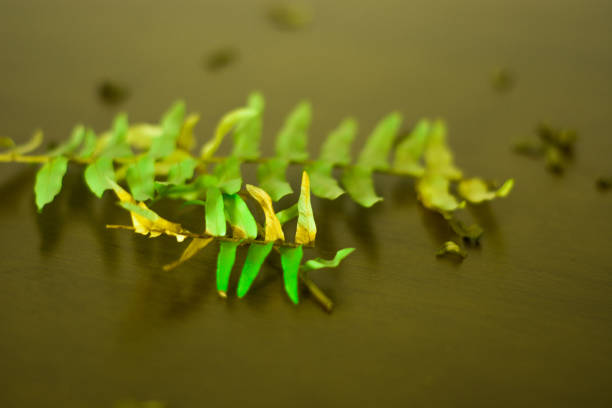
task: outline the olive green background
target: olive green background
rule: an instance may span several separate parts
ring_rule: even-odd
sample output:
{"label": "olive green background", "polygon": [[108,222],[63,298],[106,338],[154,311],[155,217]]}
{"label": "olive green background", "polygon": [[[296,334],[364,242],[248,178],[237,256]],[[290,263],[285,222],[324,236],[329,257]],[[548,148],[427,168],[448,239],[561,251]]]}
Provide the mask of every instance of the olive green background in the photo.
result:
{"label": "olive green background", "polygon": [[[420,208],[410,180],[377,175],[376,187],[386,201],[367,211],[344,197],[332,203],[314,199],[319,232],[315,256],[330,256],[336,249],[353,246],[358,249],[338,269],[313,272],[313,279],[336,301],[336,309],[330,316],[304,294],[298,308],[283,293],[279,271],[268,265],[246,299],[219,299],[214,288],[215,247],[170,274],[160,268],[179,255],[182,247],[169,239],[148,240],[123,231],[107,231],[105,223],[128,223],[127,213],[116,207],[109,193],[100,202],[85,189],[79,167],[71,167],[62,194],[40,214],[36,214],[33,193],[35,166],[0,164],[0,404],[4,407],[111,407],[120,399],[163,400],[169,408],[232,406],[420,406],[424,407],[527,406],[611,406],[612,332],[611,195],[593,188],[597,175],[612,175],[612,23],[612,4],[608,1],[424,1],[308,1],[315,13],[313,25],[295,33],[278,30],[265,19],[266,1],[1,1],[0,9],[0,134],[24,141],[39,126],[50,140],[63,140],[77,121],[104,131],[118,110],[100,104],[94,86],[105,77],[128,83],[133,96],[122,106],[132,121],[156,121],[174,99],[185,98],[188,108],[204,115],[196,130],[201,142],[210,135],[221,114],[242,104],[251,90],[260,89],[266,97],[264,152],[271,155],[275,133],[287,112],[303,97],[315,106],[309,149],[315,154],[326,135],[345,115],[355,115],[361,127],[354,154],[378,119],[393,109],[403,113],[407,129],[421,116],[447,118],[457,163],[466,173],[500,180],[515,176],[517,186],[509,197],[467,212],[487,230],[481,246],[460,265],[433,257],[440,244],[453,236],[440,218]],[[576,158],[563,178],[546,173],[543,162],[511,154],[513,141],[533,136],[533,127],[541,120],[580,132]],[[236,63],[214,74],[204,70],[204,55],[226,45],[240,50]],[[517,74],[516,88],[504,95],[492,90],[490,76],[501,65]],[[154,208],[197,229],[202,221],[199,211],[163,204]],[[288,178],[297,187],[299,168],[292,168]],[[244,167],[246,181],[254,181],[254,167]]]}

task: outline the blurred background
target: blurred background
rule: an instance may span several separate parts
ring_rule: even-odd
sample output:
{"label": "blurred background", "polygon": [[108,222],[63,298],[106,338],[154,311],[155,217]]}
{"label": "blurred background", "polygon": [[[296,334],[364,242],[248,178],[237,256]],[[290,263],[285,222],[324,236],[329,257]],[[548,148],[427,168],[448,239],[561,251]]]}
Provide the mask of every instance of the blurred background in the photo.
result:
{"label": "blurred background", "polygon": [[[377,175],[377,190],[386,200],[369,211],[344,198],[331,203],[315,200],[321,256],[351,245],[358,249],[340,269],[312,274],[338,305],[331,316],[306,297],[296,309],[285,298],[273,269],[247,299],[222,301],[214,292],[214,252],[203,254],[170,275],[159,267],[182,251],[170,241],[154,241],[104,229],[105,223],[124,223],[125,215],[108,196],[99,202],[87,192],[77,171],[68,174],[61,199],[37,216],[33,202],[34,169],[17,163],[0,166],[0,362],[0,402],[7,407],[110,407],[120,400],[159,401],[170,407],[257,405],[330,406],[357,405],[472,406],[610,406],[612,301],[610,195],[594,189],[598,176],[612,176],[612,79],[612,2],[600,0],[399,1],[393,0],[271,2],[267,1],[152,1],[0,0],[0,134],[24,143],[36,128],[42,128],[48,140],[64,140],[77,122],[102,132],[118,112],[127,111],[131,122],[156,121],[175,99],[185,99],[188,110],[203,114],[195,131],[200,143],[209,138],[221,114],[244,104],[249,91],[259,90],[267,97],[262,151],[272,154],[274,137],[286,115],[302,98],[312,101],[314,112],[308,148],[313,156],[329,131],[346,115],[356,116],[361,127],[354,154],[376,122],[389,111],[401,111],[407,129],[423,116],[446,118],[456,162],[467,175],[502,180],[514,176],[517,186],[508,198],[477,209],[470,215],[487,230],[482,246],[460,265],[434,259],[434,251],[451,236],[444,222],[420,208],[411,182]],[[575,157],[563,177],[548,173],[542,162],[512,154],[512,143],[530,137],[541,120],[579,133]],[[254,181],[254,168],[244,168],[246,181]],[[291,169],[289,179],[296,187],[299,169]]]}

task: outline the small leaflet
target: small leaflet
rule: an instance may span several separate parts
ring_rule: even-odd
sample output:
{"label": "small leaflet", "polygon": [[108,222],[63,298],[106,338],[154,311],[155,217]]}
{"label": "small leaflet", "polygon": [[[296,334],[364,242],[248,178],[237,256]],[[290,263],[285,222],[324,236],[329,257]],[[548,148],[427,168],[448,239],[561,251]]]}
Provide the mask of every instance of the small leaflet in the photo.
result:
{"label": "small leaflet", "polygon": [[303,256],[303,251],[301,246],[295,248],[283,247],[280,248],[281,260],[281,264],[283,272],[283,278],[285,290],[287,294],[294,304],[298,304],[299,300],[298,291],[298,276],[301,260]]}
{"label": "small leaflet", "polygon": [[91,129],[87,129],[85,133],[83,144],[82,148],[76,156],[81,159],[86,159],[90,158],[93,154],[96,148],[97,140],[95,132]]}
{"label": "small leaflet", "polygon": [[381,119],[368,138],[365,145],[358,158],[357,165],[361,167],[376,170],[385,170],[389,168],[388,157],[390,151],[393,145],[394,140],[399,131],[402,120],[401,114],[394,112]]}
{"label": "small leaflet", "polygon": [[305,169],[310,176],[312,193],[317,197],[334,200],[345,192],[339,185],[337,180],[331,176],[332,172],[333,164],[323,161],[317,161],[305,167]]}
{"label": "small leaflet", "polygon": [[241,242],[221,241],[217,261],[216,281],[217,285],[217,291],[221,297],[226,298],[228,289],[230,275],[235,261],[237,248]]}
{"label": "small leaflet", "polygon": [[452,153],[449,148],[446,142],[446,136],[447,132],[445,123],[441,120],[435,120],[430,131],[427,145],[424,154],[426,165],[427,173],[439,175],[451,180],[459,180],[462,176],[462,172],[454,166]]}
{"label": "small leaflet", "polygon": [[349,165],[351,161],[351,157],[350,150],[352,142],[354,141],[358,126],[356,121],[352,118],[347,118],[342,121],[338,127],[331,132],[323,144],[319,158],[319,161],[334,164],[345,165]]}
{"label": "small leaflet", "polygon": [[201,118],[199,114],[192,113],[185,119],[183,123],[177,140],[177,145],[178,147],[187,151],[191,151],[196,143],[193,131],[194,128]]}
{"label": "small leaflet", "polygon": [[305,170],[302,175],[301,193],[298,202],[298,220],[295,241],[296,244],[304,245],[308,245],[314,242],[315,240],[317,230],[313,215],[313,212],[310,199],[310,183],[308,174]]}
{"label": "small leaflet", "polygon": [[226,223],[224,209],[223,197],[221,191],[216,187],[208,187],[206,195],[205,213],[206,229],[206,233],[213,236],[225,236],[226,232]]}
{"label": "small leaflet", "polygon": [[246,119],[252,117],[257,113],[253,110],[248,108],[239,108],[224,115],[219,122],[215,131],[214,137],[203,146],[201,152],[201,159],[207,159],[212,157],[219,147],[224,138],[237,124]]}
{"label": "small leaflet", "polygon": [[163,129],[160,125],[156,125],[145,123],[130,125],[127,132],[126,139],[129,145],[139,149],[150,149],[151,146],[154,140],[161,137],[163,133]]}
{"label": "small leaflet", "polygon": [[366,168],[359,166],[352,166],[345,169],[342,178],[342,183],[349,195],[359,204],[365,207],[370,207],[376,203],[383,200],[383,198],[378,196],[374,190],[372,169]]}
{"label": "small leaflet", "polygon": [[161,135],[153,140],[149,151],[149,155],[154,158],[165,157],[172,153],[176,147],[177,140],[180,134],[186,109],[184,101],[176,101],[164,115],[160,124],[162,131]]}
{"label": "small leaflet", "polygon": [[285,179],[285,175],[288,164],[287,159],[273,158],[259,165],[257,169],[257,177],[259,184],[271,197],[273,201],[278,201],[283,197],[293,192],[292,188]]}
{"label": "small leaflet", "polygon": [[419,179],[416,185],[417,197],[426,208],[443,213],[447,213],[465,207],[465,201],[460,202],[449,192],[450,182],[447,178],[439,174],[426,174],[423,178]]}
{"label": "small leaflet", "polygon": [[256,112],[253,116],[242,119],[236,126],[233,133],[234,146],[231,155],[243,159],[255,159],[259,157],[259,145],[261,137],[263,124],[262,123],[262,117],[265,106],[265,102],[262,94],[258,92],[254,92],[249,95],[247,104],[248,108]]}
{"label": "small leaflet", "polygon": [[234,194],[240,191],[242,184],[241,168],[240,170],[241,162],[237,157],[230,157],[215,166],[214,173],[218,180],[218,186],[225,194]]}
{"label": "small leaflet", "polygon": [[252,243],[249,247],[244,265],[240,277],[237,290],[238,297],[241,298],[245,296],[259,272],[263,263],[271,251],[273,246],[273,241],[266,244],[260,244]]}
{"label": "small leaflet", "polygon": [[448,241],[443,244],[441,248],[437,251],[436,256],[439,257],[451,255],[457,257],[461,260],[465,259],[467,256],[467,252],[456,243],[452,241]]}
{"label": "small leaflet", "polygon": [[426,148],[431,126],[430,122],[426,119],[421,119],[416,125],[407,138],[400,143],[396,148],[393,169],[404,174],[411,175],[417,177],[423,176],[425,170],[420,161]]}
{"label": "small leaflet", "polygon": [[42,143],[43,139],[43,132],[40,130],[36,130],[33,135],[31,139],[27,142],[25,144],[16,146],[9,150],[10,153],[17,155],[24,155],[33,151],[39,147]]}
{"label": "small leaflet", "polygon": [[278,218],[281,225],[298,217],[298,203],[295,203],[295,204],[283,210],[276,213],[277,218]]}
{"label": "small leaflet", "polygon": [[460,181],[458,185],[458,191],[461,196],[471,203],[476,204],[492,200],[498,197],[506,197],[512,189],[515,181],[512,179],[507,180],[498,190],[489,190],[489,187],[485,181],[479,178],[472,178],[470,179],[465,179]]}
{"label": "small leaflet", "polygon": [[52,201],[59,193],[61,191],[63,178],[67,170],[68,159],[62,156],[59,156],[52,159],[41,167],[36,174],[36,179],[34,188],[35,194],[35,199],[38,211],[41,212],[44,206]]}
{"label": "small leaflet", "polygon": [[234,238],[242,238],[255,239],[257,236],[257,224],[247,205],[244,201],[238,194],[227,195],[223,194],[225,216],[232,228],[232,233]]}
{"label": "small leaflet", "polygon": [[198,163],[195,159],[187,158],[177,163],[173,164],[168,171],[167,184],[180,185],[184,183],[192,178],[196,167]]}
{"label": "small leaflet", "polygon": [[267,242],[273,242],[278,240],[283,241],[285,240],[281,224],[275,214],[270,196],[262,189],[247,183],[246,188],[250,195],[260,204],[265,216],[265,227],[264,240]]}
{"label": "small leaflet", "polygon": [[283,126],[277,135],[276,144],[276,152],[278,157],[291,161],[302,161],[308,159],[308,153],[306,149],[308,136],[307,132],[311,121],[311,107],[309,101],[301,101],[287,117]]}
{"label": "small leaflet", "polygon": [[108,181],[115,181],[115,176],[112,157],[103,156],[87,166],[84,172],[85,181],[91,191],[100,199],[105,191],[113,188],[112,184]]}
{"label": "small leaflet", "polygon": [[147,200],[153,197],[155,190],[154,176],[155,176],[154,160],[152,156],[145,155],[136,162],[130,165],[127,170],[126,179],[132,195],[136,200],[141,201]]}
{"label": "small leaflet", "polygon": [[355,250],[355,248],[345,248],[337,251],[333,259],[329,260],[318,258],[306,261],[300,268],[301,271],[306,272],[313,270],[316,270],[324,268],[334,268],[338,266],[343,260]]}
{"label": "small leaflet", "polygon": [[178,260],[163,266],[163,270],[167,271],[171,270],[188,260],[194,256],[202,249],[215,239],[211,237],[209,238],[193,238],[189,244],[183,252]]}
{"label": "small leaflet", "polygon": [[118,157],[127,157],[132,156],[132,152],[127,140],[127,135],[129,126],[126,114],[123,113],[116,116],[114,120],[112,130],[105,144],[101,155],[109,156],[113,158]]}
{"label": "small leaflet", "polygon": [[85,127],[81,125],[77,125],[73,130],[69,139],[66,143],[62,144],[48,153],[49,156],[54,156],[69,155],[80,146],[83,141],[85,137],[86,132]]}

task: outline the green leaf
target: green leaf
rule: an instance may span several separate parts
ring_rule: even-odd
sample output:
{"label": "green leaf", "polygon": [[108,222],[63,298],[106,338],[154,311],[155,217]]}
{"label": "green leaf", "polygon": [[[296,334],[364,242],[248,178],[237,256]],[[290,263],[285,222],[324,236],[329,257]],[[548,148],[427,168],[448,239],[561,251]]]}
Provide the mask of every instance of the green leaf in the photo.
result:
{"label": "green leaf", "polygon": [[290,185],[285,181],[285,174],[288,164],[287,160],[279,158],[273,158],[259,165],[257,171],[257,176],[260,187],[266,191],[271,197],[273,201],[277,201],[284,196],[292,193],[293,191]]}
{"label": "green leaf", "polygon": [[377,170],[384,170],[390,168],[387,159],[395,138],[399,130],[402,120],[401,115],[395,112],[388,115],[381,120],[373,130],[359,156],[357,164],[362,167]]}
{"label": "green leaf", "polygon": [[262,118],[265,105],[263,96],[257,92],[249,94],[248,103],[248,108],[256,112],[253,116],[242,119],[236,126],[233,133],[234,144],[232,156],[245,159],[255,159],[259,157],[259,146],[262,130]]}
{"label": "green leaf", "polygon": [[123,113],[116,116],[113,123],[112,131],[103,151],[102,154],[103,155],[115,158],[116,157],[129,157],[133,154],[127,141],[128,125],[127,115]]}
{"label": "green leaf", "polygon": [[417,182],[416,188],[418,196],[418,198],[426,208],[443,213],[447,213],[465,207],[465,202],[460,202],[449,192],[450,182],[447,178],[439,174],[434,173],[432,174],[427,174]]}
{"label": "green leaf", "polygon": [[426,119],[421,119],[416,125],[407,138],[400,143],[396,149],[395,155],[395,159],[393,167],[396,171],[413,176],[420,177],[424,174],[424,167],[420,164],[420,160],[426,148],[431,126],[430,122]]}
{"label": "green leaf", "polygon": [[462,260],[467,257],[467,252],[456,243],[452,241],[448,241],[443,244],[441,248],[437,252],[435,256],[440,257],[448,255],[452,255],[457,257]]}
{"label": "green leaf", "polygon": [[83,146],[77,155],[78,158],[82,159],[86,159],[90,158],[93,154],[96,148],[97,140],[95,132],[91,129],[87,129],[85,135]]}
{"label": "green leaf", "polygon": [[43,132],[40,130],[36,130],[31,139],[24,144],[23,145],[15,146],[8,151],[17,155],[24,155],[38,148],[42,144],[43,138]]}
{"label": "green leaf", "polygon": [[206,233],[213,236],[225,236],[226,232],[226,222],[224,212],[224,208],[223,197],[220,190],[214,186],[207,189],[206,200],[205,213],[206,225]]}
{"label": "green leaf", "polygon": [[427,170],[428,173],[434,173],[452,180],[456,180],[462,178],[462,172],[454,166],[452,153],[446,142],[446,136],[447,132],[445,123],[441,120],[436,120],[433,124],[430,131],[427,145],[424,153]]}
{"label": "green leaf", "polygon": [[174,103],[172,107],[165,113],[161,121],[162,134],[153,140],[149,151],[149,155],[154,158],[163,157],[167,156],[175,150],[178,137],[179,137],[185,113],[185,104],[182,100]]}
{"label": "green leaf", "polygon": [[129,126],[127,133],[126,139],[129,145],[141,149],[150,149],[153,141],[154,140],[162,136],[163,130],[161,126],[147,123],[142,123]]}
{"label": "green leaf", "polygon": [[334,164],[347,165],[351,162],[350,148],[357,131],[357,122],[352,118],[348,118],[343,120],[337,128],[333,130],[327,138],[322,147],[319,159],[321,161]]}
{"label": "green leaf", "polygon": [[53,201],[54,197],[60,192],[63,178],[67,170],[68,159],[62,156],[58,156],[43,165],[38,171],[36,175],[36,180],[34,189],[35,193],[35,200],[39,213],[45,205]]}
{"label": "green leaf", "polygon": [[113,159],[107,156],[104,156],[99,158],[94,162],[88,165],[85,170],[84,175],[86,183],[90,189],[96,196],[100,198],[106,190],[113,189],[113,187],[109,180],[116,181],[113,165]]}
{"label": "green leaf", "polygon": [[298,296],[298,274],[301,261],[303,254],[302,246],[296,248],[282,247],[280,248],[281,260],[281,264],[283,271],[283,276],[285,291],[294,304],[298,304],[299,299]]}
{"label": "green leaf", "polygon": [[241,162],[237,157],[230,157],[217,164],[214,170],[214,174],[218,179],[218,187],[228,194],[234,194],[240,191],[242,183],[241,172],[240,168]]}
{"label": "green leaf", "polygon": [[194,147],[196,142],[194,137],[193,130],[196,125],[200,119],[200,114],[190,114],[185,119],[178,136],[177,141],[177,146],[186,150],[186,151],[190,151]]}
{"label": "green leaf", "polygon": [[308,152],[306,151],[307,141],[307,133],[311,119],[311,107],[309,102],[303,101],[290,113],[277,136],[276,145],[276,150],[277,156],[290,161],[302,161],[308,159]]}
{"label": "green leaf", "polygon": [[376,195],[373,184],[372,169],[356,166],[345,168],[345,170],[341,182],[355,202],[365,207],[370,207],[376,203],[383,200],[383,198]]}
{"label": "green leaf", "polygon": [[69,139],[66,143],[62,144],[47,154],[50,156],[69,155],[80,146],[83,141],[85,137],[86,132],[85,127],[81,125],[77,125],[73,130]]}
{"label": "green leaf", "polygon": [[192,178],[194,173],[195,168],[197,167],[198,161],[192,158],[188,158],[181,161],[177,163],[173,164],[168,172],[167,182],[170,184],[179,185]]}
{"label": "green leaf", "polygon": [[246,119],[251,118],[257,114],[254,110],[247,108],[239,108],[224,115],[217,126],[214,137],[202,147],[201,154],[201,158],[206,159],[212,157],[219,147],[225,136],[228,133],[239,123]]}
{"label": "green leaf", "polygon": [[298,217],[298,205],[297,203],[283,210],[276,213],[276,215],[280,223],[283,224],[289,221]]}
{"label": "green leaf", "polygon": [[217,266],[216,279],[218,292],[223,298],[227,297],[227,293],[229,282],[229,280],[236,256],[236,250],[240,242],[221,241],[217,261]]}
{"label": "green leaf", "polygon": [[492,200],[498,197],[504,197],[508,195],[512,189],[515,181],[512,179],[507,180],[498,190],[489,190],[489,187],[485,181],[479,178],[473,178],[471,179],[465,179],[460,181],[458,185],[458,191],[461,196],[470,202],[476,204]]}
{"label": "green leaf", "polygon": [[331,176],[332,172],[333,164],[323,161],[317,161],[305,167],[305,169],[308,173],[310,177],[312,193],[317,196],[322,198],[334,200],[345,192],[338,184],[337,180]]}
{"label": "green leaf", "polygon": [[340,250],[335,254],[334,258],[330,260],[326,260],[321,258],[317,258],[312,260],[308,260],[305,264],[300,267],[300,271],[307,272],[311,270],[315,270],[325,268],[334,268],[338,266],[341,262],[344,259],[353,252],[356,248],[346,248]]}
{"label": "green leaf", "polygon": [[243,199],[238,194],[234,194],[230,195],[224,195],[223,197],[225,216],[232,227],[234,238],[242,238],[255,239],[258,233],[255,219]]}
{"label": "green leaf", "polygon": [[148,155],[145,155],[136,162],[130,165],[127,170],[126,179],[132,195],[136,200],[141,201],[147,200],[153,197],[155,190],[154,175],[154,158]]}
{"label": "green leaf", "polygon": [[245,296],[259,272],[263,263],[271,251],[273,246],[273,241],[266,244],[257,244],[255,243],[251,244],[248,250],[246,259],[240,277],[237,290],[238,297],[241,298]]}
{"label": "green leaf", "polygon": [[122,201],[117,204],[128,211],[135,213],[139,215],[152,222],[157,222],[160,218],[158,214],[151,210],[147,208],[142,207],[134,203],[125,201]]}

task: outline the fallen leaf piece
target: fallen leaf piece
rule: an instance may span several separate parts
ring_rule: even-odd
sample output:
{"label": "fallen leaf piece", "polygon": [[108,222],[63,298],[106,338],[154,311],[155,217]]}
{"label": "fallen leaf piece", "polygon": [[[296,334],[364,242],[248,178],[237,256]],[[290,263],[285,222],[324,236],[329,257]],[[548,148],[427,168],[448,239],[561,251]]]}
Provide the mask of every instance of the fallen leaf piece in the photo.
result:
{"label": "fallen leaf piece", "polygon": [[450,226],[456,234],[460,236],[462,240],[470,245],[478,245],[479,241],[485,231],[477,224],[467,225],[463,222],[453,217],[448,220]]}
{"label": "fallen leaf piece", "polygon": [[217,72],[222,70],[232,65],[238,60],[239,54],[238,50],[232,47],[223,47],[210,52],[206,57],[205,61],[206,69],[210,72]]}
{"label": "fallen leaf piece", "polygon": [[496,190],[490,190],[488,184],[483,180],[479,178],[472,178],[470,179],[465,179],[460,181],[458,185],[458,190],[460,195],[471,203],[478,204],[483,202],[492,200],[498,197],[506,197],[513,188],[514,182],[513,178],[508,180]]}
{"label": "fallen leaf piece", "polygon": [[121,103],[128,99],[130,95],[128,88],[124,85],[118,82],[110,80],[104,80],[98,85],[97,90],[97,94],[101,101],[109,105],[116,105]]}
{"label": "fallen leaf piece", "polygon": [[180,265],[194,256],[202,249],[212,242],[213,238],[193,238],[189,244],[183,252],[178,260],[169,264],[163,266],[163,269],[166,271],[173,269]]}
{"label": "fallen leaf piece", "polygon": [[449,256],[449,255],[457,257],[461,260],[465,259],[467,256],[467,252],[457,244],[452,241],[446,241],[442,246],[437,252],[436,255],[438,257]]}
{"label": "fallen leaf piece", "polygon": [[306,7],[293,4],[277,4],[270,7],[267,14],[268,20],[276,26],[277,28],[285,30],[298,30],[303,28],[312,23],[313,18],[312,11]]}
{"label": "fallen leaf piece", "polygon": [[355,250],[355,248],[346,248],[337,251],[333,259],[329,260],[318,258],[306,261],[300,268],[300,271],[305,272],[325,268],[334,268],[338,266],[343,260]]}

